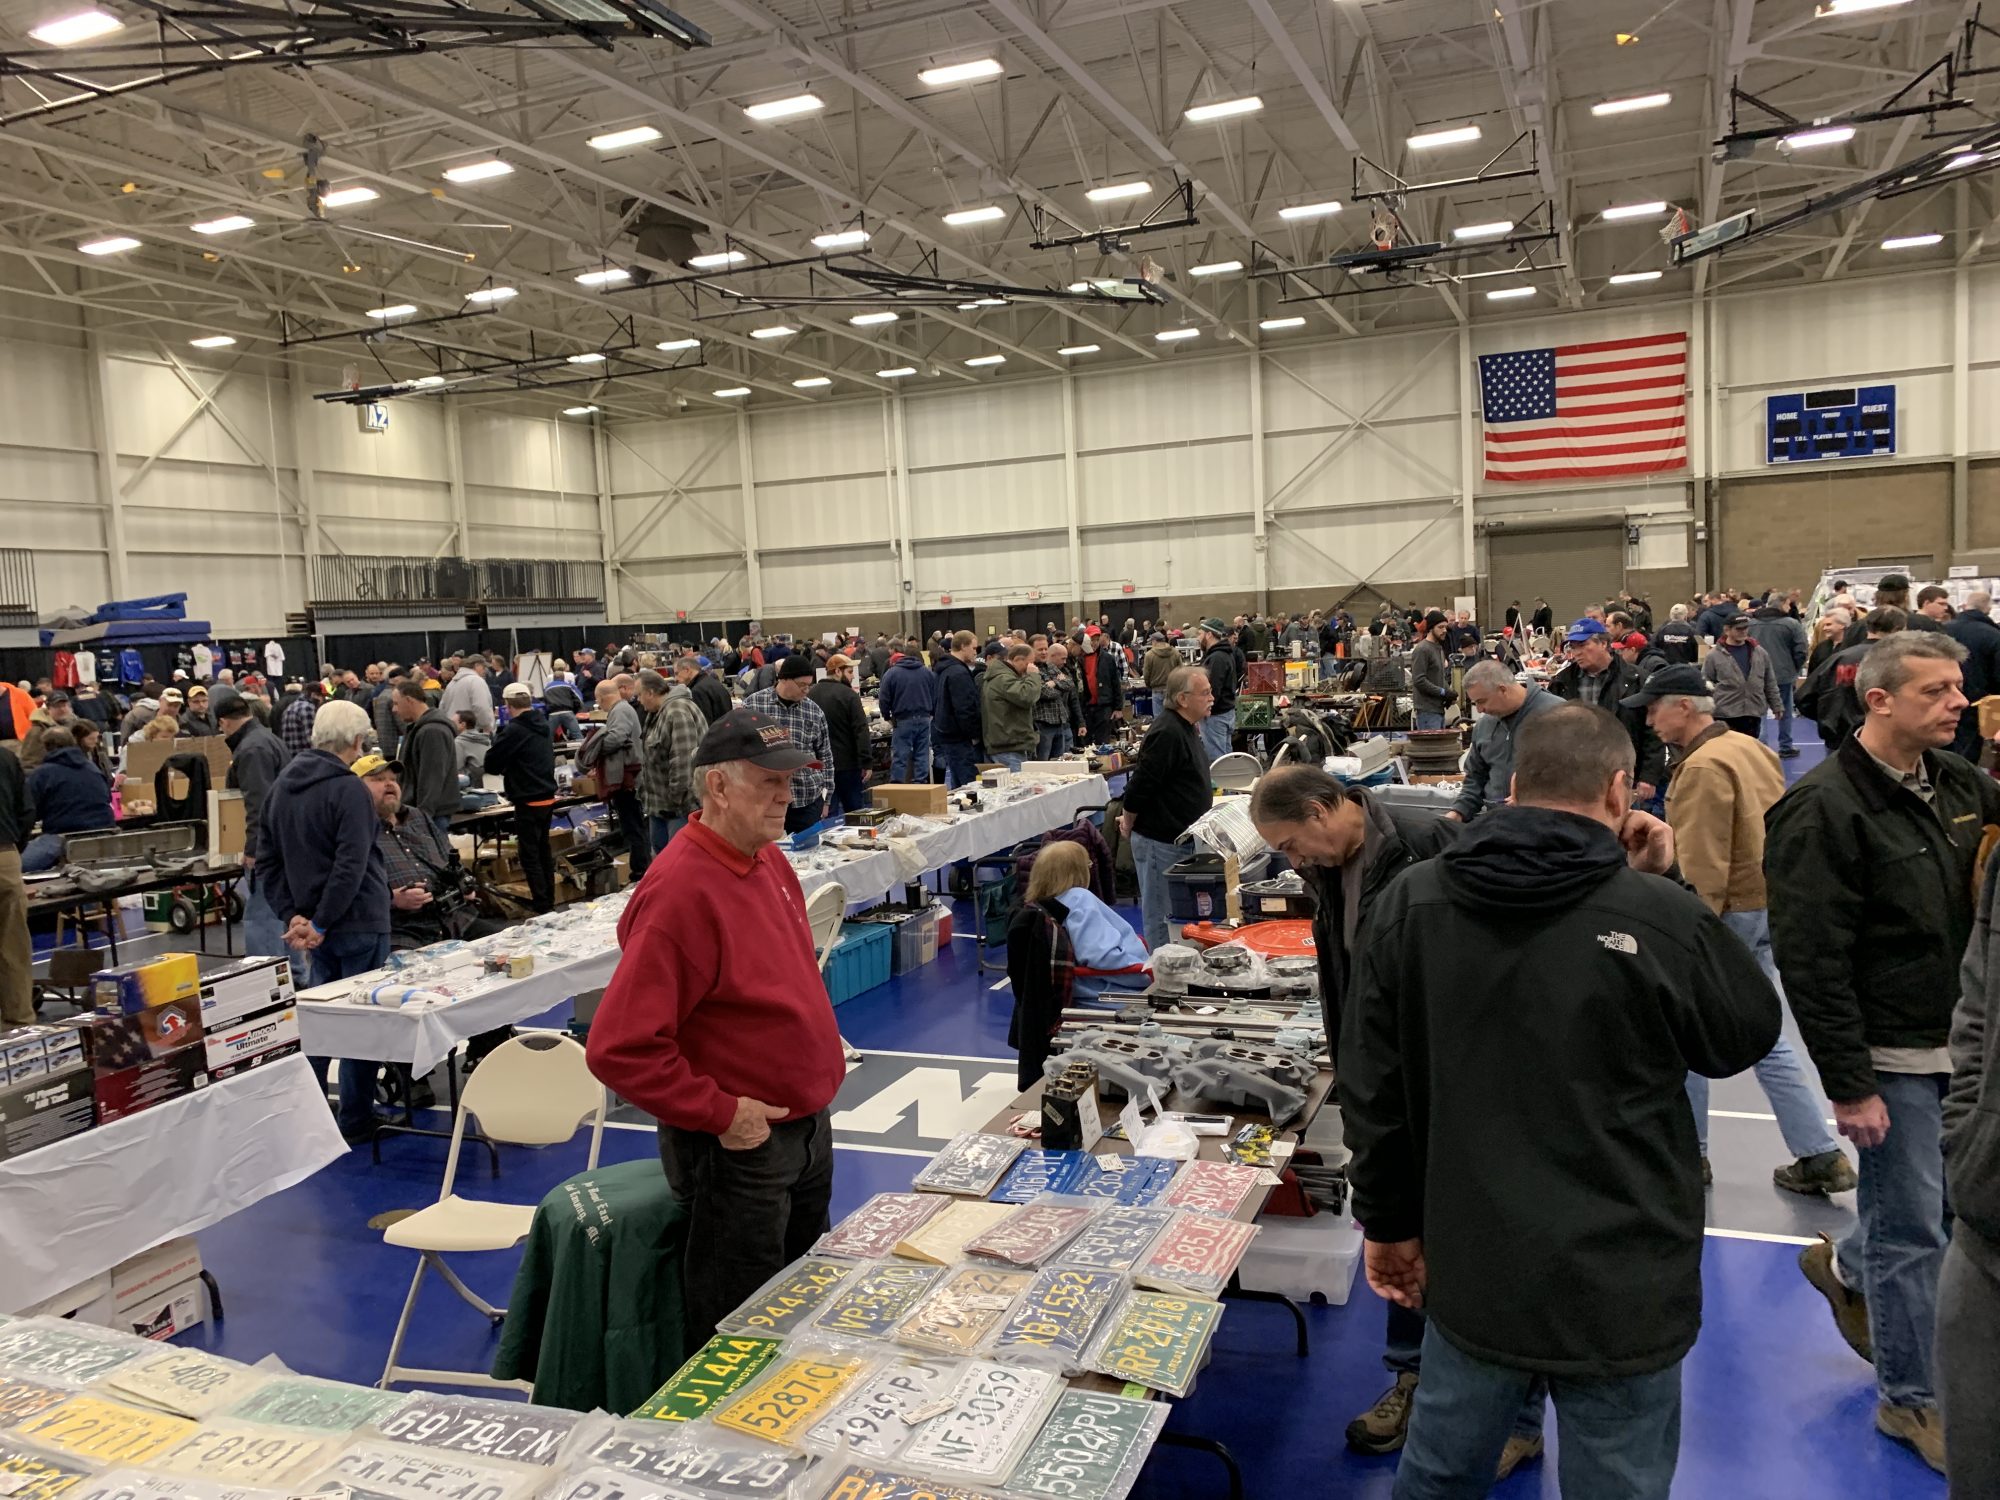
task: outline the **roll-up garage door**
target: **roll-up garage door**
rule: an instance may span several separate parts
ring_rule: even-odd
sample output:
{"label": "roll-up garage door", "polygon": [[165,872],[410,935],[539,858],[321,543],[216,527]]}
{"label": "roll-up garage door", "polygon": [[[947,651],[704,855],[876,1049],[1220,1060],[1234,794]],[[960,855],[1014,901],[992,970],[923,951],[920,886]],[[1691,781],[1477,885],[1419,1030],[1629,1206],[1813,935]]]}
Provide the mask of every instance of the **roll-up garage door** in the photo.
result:
{"label": "roll-up garage door", "polygon": [[1532,613],[1536,596],[1546,597],[1559,624],[1579,617],[1587,603],[1599,603],[1624,587],[1625,541],[1623,528],[1613,523],[1585,527],[1494,531],[1488,535],[1489,594],[1488,613],[1497,624],[1512,600],[1521,600],[1524,612]]}

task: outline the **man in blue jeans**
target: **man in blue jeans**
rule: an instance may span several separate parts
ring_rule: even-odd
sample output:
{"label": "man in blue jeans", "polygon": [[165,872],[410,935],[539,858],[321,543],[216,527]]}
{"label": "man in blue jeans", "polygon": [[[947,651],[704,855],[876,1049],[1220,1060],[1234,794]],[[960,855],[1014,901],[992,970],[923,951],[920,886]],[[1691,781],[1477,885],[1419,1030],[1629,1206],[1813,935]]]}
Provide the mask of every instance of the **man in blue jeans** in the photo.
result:
{"label": "man in blue jeans", "polygon": [[976,779],[977,747],[982,731],[981,687],[972,668],[979,655],[978,639],[971,631],[959,631],[951,638],[949,650],[935,665],[936,704],[931,722],[938,763],[948,789],[963,786]]}
{"label": "man in blue jeans", "polygon": [[902,644],[892,656],[878,689],[876,706],[892,726],[890,781],[901,784],[930,782],[932,720],[937,704],[937,680],[925,664],[919,643],[913,640]]}
{"label": "man in blue jeans", "polygon": [[[371,972],[387,962],[390,946],[390,895],[384,862],[376,838],[379,821],[373,798],[356,771],[399,768],[375,755],[362,760],[373,726],[369,713],[354,703],[336,699],[320,706],[312,722],[310,746],[285,764],[264,806],[259,885],[275,916],[285,923],[284,942],[295,951],[310,956],[314,986]],[[345,1058],[340,1064],[338,1122],[349,1143],[359,1143],[373,1133],[376,1063]],[[323,1077],[326,1059],[312,1059],[315,1068]]]}
{"label": "man in blue jeans", "polygon": [[1170,675],[1164,692],[1165,708],[1148,728],[1126,787],[1120,829],[1131,845],[1138,882],[1145,939],[1150,950],[1167,941],[1170,901],[1166,872],[1194,849],[1185,839],[1187,828],[1208,811],[1213,799],[1208,753],[1200,731],[1214,700],[1205,669],[1181,666]]}

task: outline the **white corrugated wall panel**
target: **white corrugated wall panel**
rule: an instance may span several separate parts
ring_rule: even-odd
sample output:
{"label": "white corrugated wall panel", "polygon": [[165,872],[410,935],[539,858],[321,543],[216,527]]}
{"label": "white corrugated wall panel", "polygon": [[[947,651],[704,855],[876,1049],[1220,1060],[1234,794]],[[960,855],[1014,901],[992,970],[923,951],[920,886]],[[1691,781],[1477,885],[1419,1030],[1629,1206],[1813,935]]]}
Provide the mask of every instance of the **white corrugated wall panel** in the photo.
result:
{"label": "white corrugated wall panel", "polygon": [[[555,422],[475,409],[462,410],[459,419],[463,479],[468,488],[475,486],[546,491],[558,488],[554,462]],[[588,444],[588,426],[579,422],[579,437]]]}
{"label": "white corrugated wall panel", "polygon": [[881,474],[885,467],[881,406],[872,403],[847,403],[753,414],[750,420],[751,467],[757,481],[810,479],[825,476]]}
{"label": "white corrugated wall panel", "polygon": [[1276,435],[1266,440],[1266,484],[1274,507],[1338,504],[1357,499],[1418,499],[1457,494],[1460,469],[1458,420],[1455,415],[1440,419],[1424,419],[1347,434],[1297,433]]}
{"label": "white corrugated wall panel", "polygon": [[765,613],[777,615],[853,609],[876,612],[897,610],[896,554],[885,542],[815,552],[760,555]]}
{"label": "white corrugated wall panel", "polygon": [[466,500],[471,556],[523,558],[597,558],[601,555],[596,495],[562,495],[467,485]]}
{"label": "white corrugated wall panel", "polygon": [[88,357],[79,351],[9,340],[0,343],[0,443],[40,447],[94,450],[87,373]]}
{"label": "white corrugated wall panel", "polygon": [[607,431],[611,489],[616,494],[656,492],[671,483],[689,487],[733,485],[740,483],[735,417],[725,415],[638,424],[614,424]]}
{"label": "white corrugated wall panel", "polygon": [[1079,515],[1082,526],[1160,518],[1190,519],[1227,514],[1248,518],[1252,509],[1249,440],[1245,439],[1082,455],[1078,462]]}
{"label": "white corrugated wall panel", "polygon": [[756,484],[759,548],[805,548],[867,542],[889,545],[888,491],[881,475],[821,479],[814,483]]}
{"label": "white corrugated wall panel", "polygon": [[1973,269],[1970,274],[1971,338],[1970,358],[1975,362],[2000,362],[2000,267],[1986,266]]}
{"label": "white corrugated wall panel", "polygon": [[1768,392],[1806,389],[1888,377],[1894,372],[1951,365],[1953,292],[1948,275],[1857,280],[1832,288],[1766,291],[1753,297],[1730,298],[1725,305],[1718,367],[1721,381],[1735,394],[1753,388]]}
{"label": "white corrugated wall panel", "polygon": [[1063,462],[1059,456],[1025,462],[917,472],[909,476],[912,533],[918,539],[1065,526]]}
{"label": "white corrugated wall panel", "polygon": [[1371,420],[1413,417],[1457,416],[1456,336],[1432,333],[1264,352],[1264,425],[1267,433],[1346,427],[1353,418],[1366,416]]}
{"label": "white corrugated wall panel", "polygon": [[309,418],[315,463],[321,470],[348,474],[446,482],[449,476],[443,413],[439,402],[427,399],[402,399],[391,404],[389,429],[370,434],[361,431],[355,407],[313,402]]}
{"label": "white corrugated wall panel", "polygon": [[1061,383],[1055,379],[1009,386],[995,386],[910,398],[905,403],[907,461],[913,469],[966,465],[1062,452]]}
{"label": "white corrugated wall panel", "polygon": [[1164,363],[1160,366],[1077,378],[1074,383],[1077,414],[1077,445],[1081,450],[1176,444],[1249,432],[1248,360],[1233,358]]}
{"label": "white corrugated wall panel", "polygon": [[1131,582],[1139,594],[1177,594],[1245,590],[1255,586],[1249,527],[1244,519],[1198,521],[1168,520],[1156,526],[1107,529],[1083,535],[1081,543],[1085,596],[1114,594],[1122,583]]}
{"label": "white corrugated wall panel", "polygon": [[1027,589],[1040,587],[1048,598],[1051,590],[1066,592],[1068,585],[1068,558],[1066,540],[1062,535],[1031,535],[998,539],[938,540],[918,543],[913,549],[915,606],[923,608],[934,607],[940,594],[952,594],[954,605],[1025,600]]}
{"label": "white corrugated wall panel", "polygon": [[1691,332],[1691,318],[1687,306],[1673,303],[1646,303],[1587,312],[1521,318],[1473,325],[1474,356],[1520,350],[1600,342],[1678,332]]}
{"label": "white corrugated wall panel", "polygon": [[741,559],[701,559],[679,560],[667,558],[630,563],[621,570],[619,588],[626,602],[627,619],[671,621],[676,610],[685,610],[691,618],[715,618],[746,615],[749,609],[748,586]]}
{"label": "white corrugated wall panel", "polygon": [[1460,542],[1455,506],[1446,500],[1429,502],[1358,506],[1332,513],[1324,512],[1284,516],[1269,533],[1268,564],[1273,589],[1318,588],[1340,591],[1371,578],[1447,578],[1461,575]]}

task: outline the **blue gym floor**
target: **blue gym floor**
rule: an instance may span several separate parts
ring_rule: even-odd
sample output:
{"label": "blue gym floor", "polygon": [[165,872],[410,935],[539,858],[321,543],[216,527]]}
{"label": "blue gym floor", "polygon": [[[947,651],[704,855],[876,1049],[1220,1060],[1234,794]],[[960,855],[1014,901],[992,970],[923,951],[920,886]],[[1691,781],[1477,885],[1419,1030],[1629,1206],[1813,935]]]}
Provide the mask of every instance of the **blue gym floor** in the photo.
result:
{"label": "blue gym floor", "polygon": [[[1717,1172],[1705,1261],[1705,1331],[1686,1364],[1683,1444],[1675,1494],[1695,1500],[1780,1500],[1780,1496],[1942,1498],[1943,1479],[1874,1431],[1872,1374],[1837,1337],[1824,1303],[1796,1271],[1796,1250],[1816,1229],[1850,1222],[1852,1193],[1830,1204],[1803,1202],[1770,1186],[1769,1171],[1785,1159],[1782,1140],[1752,1079],[1715,1086],[1710,1151]],[[406,1137],[385,1141],[380,1167],[361,1149],[315,1177],[201,1234],[203,1254],[222,1285],[227,1319],[188,1340],[244,1361],[275,1354],[298,1371],[363,1383],[377,1379],[414,1262],[386,1246],[368,1219],[436,1197],[445,1144]],[[1295,1358],[1291,1320],[1279,1307],[1232,1305],[1207,1372],[1170,1421],[1171,1429],[1223,1439],[1238,1456],[1252,1498],[1295,1494],[1388,1497],[1396,1459],[1356,1457],[1343,1447],[1342,1427],[1388,1384],[1379,1360],[1384,1307],[1359,1280],[1348,1306],[1308,1308],[1312,1354]],[[844,1035],[872,1059],[851,1072],[841,1108],[920,1076],[922,1085],[839,1128],[836,1217],[875,1192],[906,1187],[923,1148],[990,1117],[994,1074],[1013,1074],[1005,1037],[1010,997],[974,966],[971,943],[961,935],[938,961],[840,1008]],[[408,1357],[436,1367],[486,1368],[496,1335],[434,1279],[419,1307]],[[503,1147],[500,1179],[468,1152],[461,1192],[529,1202],[585,1164],[586,1135],[547,1151]],[[1136,1493],[1147,1500],[1212,1500],[1224,1493],[1219,1467],[1203,1453],[1167,1449],[1152,1459]],[[461,1257],[466,1280],[491,1300],[505,1304],[517,1256]],[[1558,1495],[1552,1440],[1548,1459],[1529,1465],[1493,1493],[1509,1500]],[[652,1132],[630,1127],[606,1130],[604,1160],[631,1160],[654,1152]],[[1800,775],[1823,754],[1806,723],[1789,774]]]}

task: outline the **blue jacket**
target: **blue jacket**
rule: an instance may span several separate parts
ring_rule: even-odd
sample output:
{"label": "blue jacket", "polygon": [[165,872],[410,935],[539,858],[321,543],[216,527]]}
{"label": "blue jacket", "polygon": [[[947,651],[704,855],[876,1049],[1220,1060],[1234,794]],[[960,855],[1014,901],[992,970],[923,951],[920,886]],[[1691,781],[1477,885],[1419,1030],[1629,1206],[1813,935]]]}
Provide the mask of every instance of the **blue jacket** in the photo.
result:
{"label": "blue jacket", "polygon": [[282,923],[303,914],[323,933],[387,933],[390,928],[390,896],[384,861],[376,840],[380,824],[368,787],[342,762],[328,751],[314,748],[296,754],[278,775],[263,809],[257,883]]}
{"label": "blue jacket", "polygon": [[947,655],[935,670],[936,703],[933,715],[933,733],[942,741],[971,743],[979,740],[982,730],[981,692],[970,667],[956,657]]}
{"label": "blue jacket", "polygon": [[114,828],[116,824],[106,777],[74,746],[50,752],[26,781],[44,833],[61,834]]}
{"label": "blue jacket", "polygon": [[938,705],[937,681],[920,656],[900,654],[893,658],[878,687],[877,702],[882,715],[893,723],[903,719],[931,719]]}

